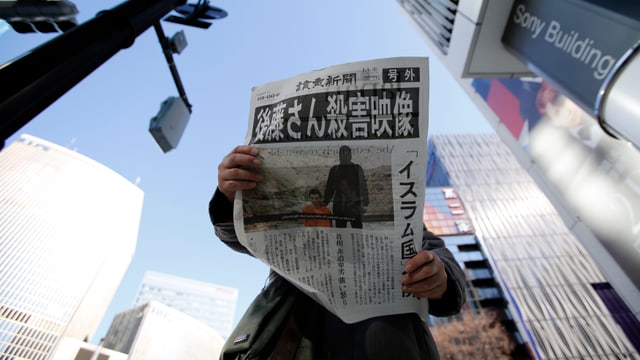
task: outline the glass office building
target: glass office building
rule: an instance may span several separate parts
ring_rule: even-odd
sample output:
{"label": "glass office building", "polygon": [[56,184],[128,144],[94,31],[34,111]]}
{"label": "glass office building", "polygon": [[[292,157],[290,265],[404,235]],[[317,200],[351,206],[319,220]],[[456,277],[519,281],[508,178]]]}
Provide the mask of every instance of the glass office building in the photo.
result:
{"label": "glass office building", "polygon": [[[476,236],[472,222],[465,209],[464,203],[454,188],[447,186],[441,187],[427,187],[425,192],[424,223],[429,230],[444,240],[447,247],[452,253],[466,274],[466,285],[465,289],[467,301],[463,307],[463,312],[471,312],[477,314],[481,311],[486,311],[496,315],[496,320],[500,322],[515,345],[510,355],[514,359],[529,359],[533,357],[525,339],[519,332],[513,316],[508,309],[508,302],[505,294],[502,290],[488,260]],[[430,317],[429,324],[435,326],[441,323],[452,321],[452,317]]]}
{"label": "glass office building", "polygon": [[133,184],[108,168],[74,151],[28,135],[24,135],[0,152],[0,359],[46,359],[53,353],[58,342],[65,337],[83,340],[91,339],[128,266],[135,251],[144,193]]}
{"label": "glass office building", "polygon": [[135,304],[141,305],[153,300],[157,301],[182,312],[200,321],[218,332],[226,340],[232,329],[238,295],[237,289],[156,272],[149,271],[145,273]]}
{"label": "glass office building", "polygon": [[431,135],[429,142],[429,162],[427,170],[427,187],[454,188],[461,201],[450,199],[449,214],[466,214],[470,223],[456,223],[463,227],[448,231],[444,225],[432,224],[426,218],[427,226],[438,232],[474,232],[479,245],[478,250],[468,236],[465,243],[454,244],[449,239],[448,243],[466,270],[470,281],[478,280],[473,287],[475,294],[470,294],[468,307],[499,307],[502,296],[506,305],[506,317],[512,319],[517,331],[510,330],[525,343],[531,356],[541,359],[579,359],[640,358],[632,342],[637,339],[637,321],[608,283],[580,242],[573,236],[554,207],[506,147],[495,134],[475,135]]}

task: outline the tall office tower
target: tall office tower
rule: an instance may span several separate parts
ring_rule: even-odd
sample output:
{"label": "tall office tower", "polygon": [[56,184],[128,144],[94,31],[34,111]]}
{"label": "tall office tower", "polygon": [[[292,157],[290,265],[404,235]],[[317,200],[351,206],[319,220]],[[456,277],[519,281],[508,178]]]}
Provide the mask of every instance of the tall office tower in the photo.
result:
{"label": "tall office tower", "polygon": [[[452,253],[465,272],[466,278],[466,284],[465,288],[467,301],[463,307],[463,312],[469,311],[478,314],[481,310],[496,315],[496,320],[501,323],[515,346],[510,354],[510,358],[517,359],[529,359],[533,357],[529,350],[525,339],[519,332],[513,314],[509,311],[507,297],[502,289],[476,236],[472,222],[465,209],[464,203],[453,187],[427,187],[425,193],[424,223],[430,231],[443,239],[447,247]],[[452,317],[430,317],[429,324],[434,325],[451,321]]]}
{"label": "tall office tower", "polygon": [[429,164],[427,170],[427,187],[448,186],[455,188],[473,225],[479,243],[485,254],[501,290],[506,296],[509,311],[534,356],[540,359],[567,359],[640,358],[632,342],[638,338],[624,332],[631,330],[633,315],[616,294],[580,243],[571,233],[556,210],[504,144],[493,134],[475,135],[435,135],[429,139]]}
{"label": "tall office tower", "polygon": [[130,310],[117,314],[104,340],[103,347],[128,354],[128,360],[163,359],[174,359],[207,360],[218,358],[224,342],[221,336],[212,328],[184,313],[156,301],[151,301],[145,304],[137,306]]}
{"label": "tall office tower", "polygon": [[95,331],[129,264],[135,251],[144,194],[138,187],[106,167],[71,150],[31,136],[23,135],[15,142],[0,152],[0,359],[47,359],[62,338],[89,339]]}
{"label": "tall office tower", "polygon": [[237,289],[155,272],[148,271],[144,275],[135,305],[141,305],[153,300],[160,302],[195,318],[218,332],[226,340],[232,329],[238,295]]}

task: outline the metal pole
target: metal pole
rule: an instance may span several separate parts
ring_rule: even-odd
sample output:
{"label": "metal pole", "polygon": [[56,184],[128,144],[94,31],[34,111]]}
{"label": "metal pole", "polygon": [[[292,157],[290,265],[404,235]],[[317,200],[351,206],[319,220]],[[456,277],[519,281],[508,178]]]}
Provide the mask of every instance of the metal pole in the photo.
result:
{"label": "metal pole", "polygon": [[164,33],[164,32],[159,21],[153,24],[153,25],[162,48],[166,60],[178,91],[185,105],[190,113],[192,112],[192,106],[189,102],[185,91],[180,78],[170,49],[170,45],[168,40]]}
{"label": "metal pole", "polygon": [[137,37],[167,14],[178,6],[184,4],[187,0],[128,0],[113,8],[99,13],[96,17],[62,34],[16,59],[0,66],[0,132],[0,139],[4,148],[4,141],[119,51],[132,45]]}

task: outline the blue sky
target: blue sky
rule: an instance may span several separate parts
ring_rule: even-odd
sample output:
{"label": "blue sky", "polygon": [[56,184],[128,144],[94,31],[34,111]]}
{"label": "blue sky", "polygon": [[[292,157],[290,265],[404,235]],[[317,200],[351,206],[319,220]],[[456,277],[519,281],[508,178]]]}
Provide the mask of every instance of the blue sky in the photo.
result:
{"label": "blue sky", "polygon": [[[265,281],[269,269],[256,259],[236,253],[227,248],[214,236],[207,212],[208,202],[216,186],[218,162],[236,145],[243,143],[247,125],[251,87],[335,64],[377,58],[401,56],[430,56],[430,91],[429,134],[493,132],[492,128],[434,56],[423,38],[396,1],[345,0],[305,1],[280,0],[274,1],[249,0],[241,2],[221,0],[210,3],[227,11],[229,17],[217,21],[207,30],[162,22],[167,37],[180,30],[185,30],[188,46],[180,55],[173,56],[193,111],[190,120],[177,148],[164,154],[148,132],[149,121],[158,111],[163,100],[178,93],[152,27],[141,35],[130,48],[122,50],[7,140],[7,146],[21,133],[27,133],[73,149],[107,166],[133,182],[137,181],[145,196],[136,254],[92,342],[97,343],[106,333],[114,315],[132,307],[143,273],[148,270],[239,288],[236,322]],[[53,37],[45,34],[18,34],[11,30],[3,32],[0,24],[0,65],[10,61]],[[116,6],[123,1],[104,1],[76,0],[80,22],[91,19],[98,11]]]}

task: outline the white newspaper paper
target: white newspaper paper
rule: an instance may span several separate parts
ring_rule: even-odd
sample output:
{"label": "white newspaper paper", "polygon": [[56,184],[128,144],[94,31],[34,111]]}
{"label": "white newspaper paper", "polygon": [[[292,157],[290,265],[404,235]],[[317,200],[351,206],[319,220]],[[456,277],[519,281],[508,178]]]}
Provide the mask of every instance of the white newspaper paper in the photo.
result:
{"label": "white newspaper paper", "polygon": [[398,57],[343,64],[311,72],[253,88],[246,143],[259,147],[264,166],[265,179],[253,190],[236,195],[234,222],[240,242],[255,256],[348,324],[376,316],[414,312],[427,319],[428,303],[401,291],[404,263],[421,249],[422,244],[428,114],[428,57]]}

